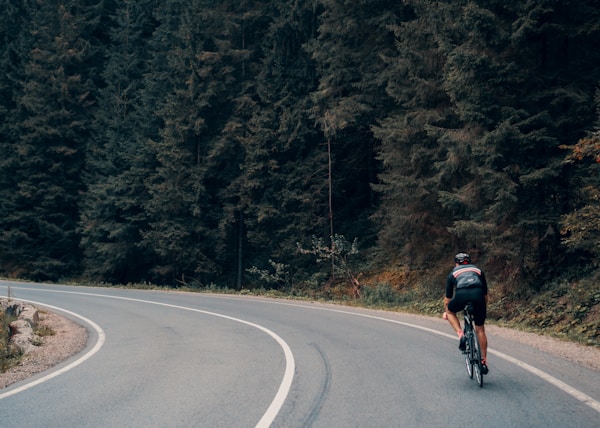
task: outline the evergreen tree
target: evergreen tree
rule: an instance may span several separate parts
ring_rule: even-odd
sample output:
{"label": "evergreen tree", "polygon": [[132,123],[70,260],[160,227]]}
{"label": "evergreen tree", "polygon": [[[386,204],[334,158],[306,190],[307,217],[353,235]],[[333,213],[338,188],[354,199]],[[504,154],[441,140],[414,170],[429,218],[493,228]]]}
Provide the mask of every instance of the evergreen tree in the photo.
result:
{"label": "evergreen tree", "polygon": [[555,2],[550,5],[542,1],[532,1],[524,5],[518,4],[515,8],[517,16],[512,27],[511,38],[519,67],[527,72],[523,74],[525,78],[514,85],[516,105],[519,113],[526,112],[524,116],[514,115],[504,123],[514,120],[518,138],[509,140],[515,143],[511,148],[519,154],[517,181],[520,186],[516,220],[518,230],[524,238],[519,251],[518,269],[522,271],[527,279],[537,285],[557,273],[561,252],[558,247],[560,215],[567,209],[567,203],[573,193],[565,180],[562,161],[565,154],[559,147],[563,144],[571,144],[581,138],[594,119],[593,101],[594,87],[600,79],[600,70],[595,65],[600,59],[600,54],[595,47],[600,39],[600,31],[597,24],[600,18],[600,9],[594,1],[581,1]]}
{"label": "evergreen tree", "polygon": [[153,10],[156,0],[122,2],[112,13],[109,30],[110,42],[107,46],[107,61],[102,77],[106,83],[99,93],[99,107],[93,134],[87,149],[85,182],[87,187],[81,206],[81,247],[85,256],[85,275],[98,280],[121,283],[135,282],[147,279],[147,270],[152,258],[141,249],[141,231],[147,229],[147,221],[143,206],[148,198],[144,182],[156,162],[150,156],[147,140],[155,127],[149,120],[142,104],[141,97],[144,90],[144,75],[147,71],[148,46],[155,24],[152,17],[147,11]]}
{"label": "evergreen tree", "polygon": [[[404,82],[390,79],[389,90],[404,109],[384,121],[377,131],[383,142],[382,160],[399,162],[387,166],[382,178],[384,202],[378,215],[389,222],[400,221],[393,229],[404,233],[400,246],[414,260],[414,255],[434,255],[428,259],[435,263],[453,250],[462,249],[486,254],[487,260],[537,282],[533,272],[552,272],[549,256],[557,250],[556,225],[564,205],[566,190],[561,184],[560,142],[571,139],[581,131],[576,114],[588,115],[582,82],[573,83],[570,65],[553,56],[550,62],[548,44],[538,44],[539,34],[554,38],[562,32],[567,39],[573,36],[568,29],[581,20],[579,13],[564,14],[560,6],[542,6],[542,2],[529,2],[525,5],[499,2],[439,2],[434,10],[428,2],[414,1],[410,3],[414,15],[408,22],[395,28],[399,51],[393,61],[404,76],[421,85],[419,89],[413,89]],[[394,215],[392,203],[400,203],[404,197],[416,204],[414,209],[403,205],[400,218]],[[430,239],[418,241],[404,238],[419,235],[419,227],[411,226],[411,222],[428,229]],[[396,135],[408,143],[405,147],[395,145]],[[565,119],[572,115],[574,120],[567,127]],[[422,212],[428,212],[424,220],[418,219]],[[564,92],[565,85],[571,85],[574,89]],[[563,51],[555,50],[552,55],[563,55]],[[446,225],[449,235],[439,229]]]}
{"label": "evergreen tree", "polygon": [[[224,190],[239,173],[242,154],[238,141],[244,133],[244,110],[253,103],[246,93],[244,77],[250,53],[244,46],[245,5],[222,3],[217,5],[206,1],[170,3],[171,8],[178,7],[176,15],[166,7],[163,21],[155,37],[158,55],[165,50],[164,42],[169,35],[169,44],[164,61],[168,66],[169,73],[160,74],[153,71],[148,77],[161,87],[165,99],[158,103],[157,114],[163,124],[158,137],[153,145],[159,164],[156,172],[146,181],[151,198],[145,207],[151,218],[148,230],[144,232],[144,244],[158,255],[157,274],[172,281],[185,281],[191,277],[202,283],[214,280],[224,267],[228,257],[227,214],[224,210]],[[157,69],[162,65],[156,59]]]}
{"label": "evergreen tree", "polygon": [[369,217],[374,200],[370,185],[375,179],[377,168],[374,158],[374,140],[371,129],[381,111],[385,109],[389,101],[378,78],[385,69],[385,63],[380,59],[394,46],[388,28],[398,20],[397,15],[402,13],[403,5],[396,2],[380,0],[360,1],[325,0],[319,2],[323,12],[319,15],[318,36],[307,45],[317,71],[318,87],[311,93],[313,105],[312,110],[314,119],[323,133],[331,166],[328,173],[330,182],[329,188],[330,194],[328,208],[329,227],[326,233],[330,238],[333,252],[333,238],[336,234],[349,235],[368,241],[373,236]]}
{"label": "evergreen tree", "polygon": [[444,130],[443,156],[438,165],[438,171],[450,178],[452,185],[439,188],[439,200],[454,223],[448,228],[454,239],[454,249],[467,248],[473,253],[485,251],[488,256],[505,260],[520,252],[519,247],[524,246],[523,231],[514,224],[519,200],[519,178],[509,172],[515,162],[523,162],[523,146],[515,141],[520,138],[532,139],[534,134],[515,137],[522,132],[516,130],[513,148],[507,127],[515,131],[517,127],[507,124],[520,116],[527,115],[517,104],[516,87],[524,77],[519,69],[518,58],[507,61],[513,49],[507,30],[512,22],[503,20],[509,13],[497,4],[496,11],[477,5],[474,1],[455,5],[458,9],[450,28],[446,29],[446,34],[451,34],[446,41],[445,62],[442,86],[451,104],[456,120],[448,131]]}
{"label": "evergreen tree", "polygon": [[257,92],[257,81],[261,66],[263,53],[261,49],[263,39],[272,18],[271,1],[244,1],[240,2],[222,2],[215,12],[220,15],[228,30],[219,35],[219,45],[224,46],[223,55],[232,69],[232,78],[224,107],[223,123],[214,137],[209,158],[207,177],[219,177],[223,186],[217,194],[218,203],[223,210],[218,217],[219,224],[220,256],[226,272],[230,272],[227,282],[233,284],[239,289],[242,285],[246,253],[252,252],[245,232],[252,230],[246,227],[246,216],[256,202],[246,197],[244,190],[248,185],[246,172],[255,170],[257,166],[248,156],[256,137],[252,134],[261,132],[259,124],[252,119],[268,106],[261,105]]}
{"label": "evergreen tree", "polygon": [[314,65],[303,46],[315,36],[318,10],[308,2],[279,3],[271,13],[273,21],[264,32],[261,62],[254,65],[256,101],[247,122],[246,134],[239,140],[244,153],[242,173],[229,186],[229,194],[236,195],[238,203],[232,206],[243,221],[244,257],[241,263],[244,270],[252,267],[269,268],[275,260],[284,261],[294,269],[295,280],[308,274],[298,253],[296,243],[300,240],[309,240],[312,234],[321,234],[325,223],[324,211],[326,200],[326,162],[321,144],[322,135],[316,128],[310,116],[311,104],[309,94],[315,87]]}
{"label": "evergreen tree", "polygon": [[[43,279],[77,275],[82,260],[88,278],[116,282],[147,280],[169,284],[218,282],[243,287],[245,271],[264,273],[275,267],[274,286],[297,284],[319,270],[298,248],[329,241],[331,255],[336,254],[335,242],[358,237],[361,248],[386,265],[400,264],[411,269],[446,265],[448,254],[460,248],[486,263],[489,272],[541,284],[569,251],[589,261],[596,252],[592,237],[594,204],[596,132],[588,133],[595,118],[593,96],[600,78],[598,41],[600,9],[593,0],[507,2],[498,0],[424,1],[361,0],[269,1],[158,0],[1,2],[4,11],[0,23],[0,270],[6,275]],[[559,246],[561,226],[568,248]]]}
{"label": "evergreen tree", "polygon": [[574,208],[563,216],[561,224],[562,228],[563,242],[570,251],[581,256],[584,265],[598,267],[597,259],[600,254],[600,218],[598,214],[600,210],[600,88],[596,93],[597,119],[595,129],[579,141],[576,145],[563,147],[571,150],[564,162],[574,165],[577,172],[574,176],[572,188],[576,189],[573,201]]}
{"label": "evergreen tree", "polygon": [[7,156],[13,162],[9,167],[12,177],[10,184],[11,193],[6,196],[7,215],[2,218],[2,241],[10,244],[13,268],[27,277],[38,279],[55,279],[64,275],[73,275],[79,266],[78,236],[76,230],[78,215],[78,195],[82,189],[80,176],[83,158],[83,143],[89,136],[90,109],[93,104],[93,83],[89,77],[91,73],[89,61],[93,56],[90,41],[90,24],[85,15],[85,7],[69,2],[28,3],[23,18],[23,31],[19,33],[19,53],[21,66],[15,99],[15,109],[9,120],[14,128],[12,132],[16,137],[11,143]]}
{"label": "evergreen tree", "polygon": [[[12,197],[17,185],[12,171],[18,164],[17,154],[15,150],[18,138],[10,124],[15,107],[16,89],[16,80],[21,68],[20,59],[18,55],[20,33],[22,28],[20,24],[24,14],[23,5],[8,0],[0,2],[3,12],[0,16],[0,152],[2,156],[0,160],[0,219],[0,223],[4,228],[9,227],[8,217],[15,217],[16,209],[15,202]],[[14,251],[14,242],[8,239],[10,234],[5,230],[0,241],[0,272],[14,276],[14,265],[18,258]]]}
{"label": "evergreen tree", "polygon": [[[374,187],[381,195],[381,202],[373,218],[379,226],[378,245],[381,263],[389,264],[399,263],[412,269],[424,267],[446,251],[450,238],[445,228],[450,224],[438,202],[438,190],[456,186],[456,178],[436,168],[443,156],[440,149],[440,131],[456,126],[456,118],[452,110],[450,100],[443,87],[443,73],[445,62],[444,47],[450,43],[445,39],[443,26],[453,22],[459,14],[456,7],[452,3],[438,2],[435,8],[428,2],[411,1],[407,4],[397,23],[389,26],[396,40],[397,53],[389,52],[384,56],[387,67],[381,75],[381,83],[393,103],[385,112],[372,130],[379,141],[378,158],[382,165],[379,181]],[[448,161],[448,172],[461,174],[462,166],[457,160],[453,165]],[[460,132],[443,132],[442,139],[459,138]]]}

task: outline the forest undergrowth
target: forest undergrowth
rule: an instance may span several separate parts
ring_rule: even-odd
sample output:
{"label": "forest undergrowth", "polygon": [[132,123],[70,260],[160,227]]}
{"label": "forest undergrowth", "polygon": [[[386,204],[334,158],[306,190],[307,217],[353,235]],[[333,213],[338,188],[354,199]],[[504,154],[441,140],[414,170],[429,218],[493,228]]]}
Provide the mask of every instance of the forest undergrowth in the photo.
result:
{"label": "forest undergrowth", "polygon": [[[598,277],[570,281],[559,280],[547,284],[544,288],[537,291],[528,289],[514,290],[490,287],[490,302],[488,308],[488,322],[502,326],[554,337],[590,346],[600,347],[600,289],[597,285]],[[406,310],[417,313],[436,316],[442,313],[442,291],[436,296],[424,286],[416,286],[393,297],[395,291],[386,285],[378,285],[374,287],[365,287],[368,306],[377,306],[377,300],[381,297],[381,304],[384,308],[386,298],[391,302],[390,309]]]}

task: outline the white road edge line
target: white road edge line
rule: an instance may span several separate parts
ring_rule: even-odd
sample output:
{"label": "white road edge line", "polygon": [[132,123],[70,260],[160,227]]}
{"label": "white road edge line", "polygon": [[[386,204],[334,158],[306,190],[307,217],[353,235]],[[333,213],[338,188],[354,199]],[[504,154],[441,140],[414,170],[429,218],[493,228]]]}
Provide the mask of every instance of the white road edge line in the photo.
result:
{"label": "white road edge line", "polygon": [[[488,348],[488,352],[513,364],[521,368],[542,379],[587,405],[599,413],[600,413],[600,402],[564,382],[541,370],[507,354]],[[321,308],[282,302],[274,302],[267,300],[260,300],[269,303],[286,305],[317,310],[321,310],[341,313],[384,321],[422,330],[427,332],[446,337],[455,340],[455,336],[432,329],[414,324],[404,322],[376,316],[347,311],[328,308]]]}
{"label": "white road edge line", "polygon": [[[295,370],[295,364],[293,354],[286,342],[273,332],[261,326],[239,319],[220,314],[174,305],[157,302],[101,294],[72,292],[66,291],[36,289],[40,291],[76,294],[135,301],[165,306],[199,312],[232,320],[255,327],[265,332],[275,339],[283,349],[286,359],[286,368],[282,382],[275,398],[259,422],[255,427],[262,428],[270,426],[280,410],[290,390]],[[549,383],[600,413],[600,402],[562,381],[549,374],[518,359],[501,352],[489,348],[488,352],[511,363],[516,365]],[[336,309],[309,306],[283,302],[279,302],[266,299],[257,299],[256,301],[302,308],[334,312],[378,320],[398,324],[452,339],[456,336],[414,324],[404,322],[376,316]],[[248,299],[232,296],[210,296],[220,298],[244,300]],[[0,399],[4,398],[0,394]]]}
{"label": "white road edge line", "polygon": [[[247,325],[262,331],[272,337],[280,346],[283,350],[286,362],[286,366],[282,380],[277,392],[273,400],[257,424],[255,428],[267,428],[270,426],[281,409],[290,391],[295,371],[295,360],[290,347],[282,338],[272,331],[260,325],[240,319],[217,313],[176,305],[147,300],[93,293],[85,293],[55,290],[33,289],[29,288],[28,290],[80,295],[130,301],[156,305],[195,312],[226,319]],[[8,393],[7,394],[12,395],[39,384],[63,373],[68,370],[62,369],[47,376]],[[102,343],[104,343],[104,333],[97,325],[83,317],[62,309],[65,312],[78,317],[98,328],[102,334]],[[77,361],[72,367],[68,366],[68,369],[72,368],[86,360],[94,354],[90,352]],[[42,303],[28,301],[48,308],[59,309]],[[14,299],[18,300],[29,301],[23,299]],[[1,394],[0,399],[5,398]]]}
{"label": "white road edge line", "polygon": [[38,385],[62,374],[78,366],[90,358],[99,351],[105,342],[105,333],[98,325],[89,319],[71,311],[61,308],[34,301],[22,299],[15,299],[17,300],[31,303],[42,307],[59,311],[68,314],[81,320],[91,326],[96,332],[98,337],[96,343],[88,352],[69,364],[42,377],[19,387],[0,394],[0,400],[16,394]]}

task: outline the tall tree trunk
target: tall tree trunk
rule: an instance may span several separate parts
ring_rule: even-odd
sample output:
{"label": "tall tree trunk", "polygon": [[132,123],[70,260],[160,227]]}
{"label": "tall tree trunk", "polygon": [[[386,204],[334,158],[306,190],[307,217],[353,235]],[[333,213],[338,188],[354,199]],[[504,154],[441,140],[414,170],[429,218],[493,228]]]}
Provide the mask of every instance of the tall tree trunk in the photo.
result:
{"label": "tall tree trunk", "polygon": [[240,290],[242,286],[242,274],[243,252],[243,212],[241,209],[239,212],[238,239],[238,249],[237,272],[237,289]]}
{"label": "tall tree trunk", "polygon": [[335,243],[334,239],[333,218],[332,186],[332,169],[331,146],[331,139],[329,136],[327,140],[328,154],[328,195],[329,217],[330,228],[331,256],[331,275],[333,281],[335,278]]}

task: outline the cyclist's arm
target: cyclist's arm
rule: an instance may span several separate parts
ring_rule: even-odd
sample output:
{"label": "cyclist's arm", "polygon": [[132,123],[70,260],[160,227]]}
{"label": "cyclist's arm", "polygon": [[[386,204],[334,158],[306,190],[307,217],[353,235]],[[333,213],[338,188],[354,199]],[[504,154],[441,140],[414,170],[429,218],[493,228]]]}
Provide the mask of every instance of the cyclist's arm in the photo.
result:
{"label": "cyclist's arm", "polygon": [[451,298],[449,298],[445,297],[444,300],[444,305],[446,312],[448,309],[448,305],[451,300]]}
{"label": "cyclist's arm", "polygon": [[444,303],[445,310],[447,313],[448,309],[448,305],[449,303],[452,299],[454,291],[454,278],[451,274],[447,276],[446,284],[446,288],[445,292]]}
{"label": "cyclist's arm", "polygon": [[445,294],[445,302],[447,298],[448,302],[452,299],[454,291],[454,284],[455,278],[451,275],[453,274],[449,274],[446,281]]}
{"label": "cyclist's arm", "polygon": [[480,275],[480,279],[484,292],[485,295],[489,294],[488,293],[488,286],[486,278],[484,272],[482,271]]}

